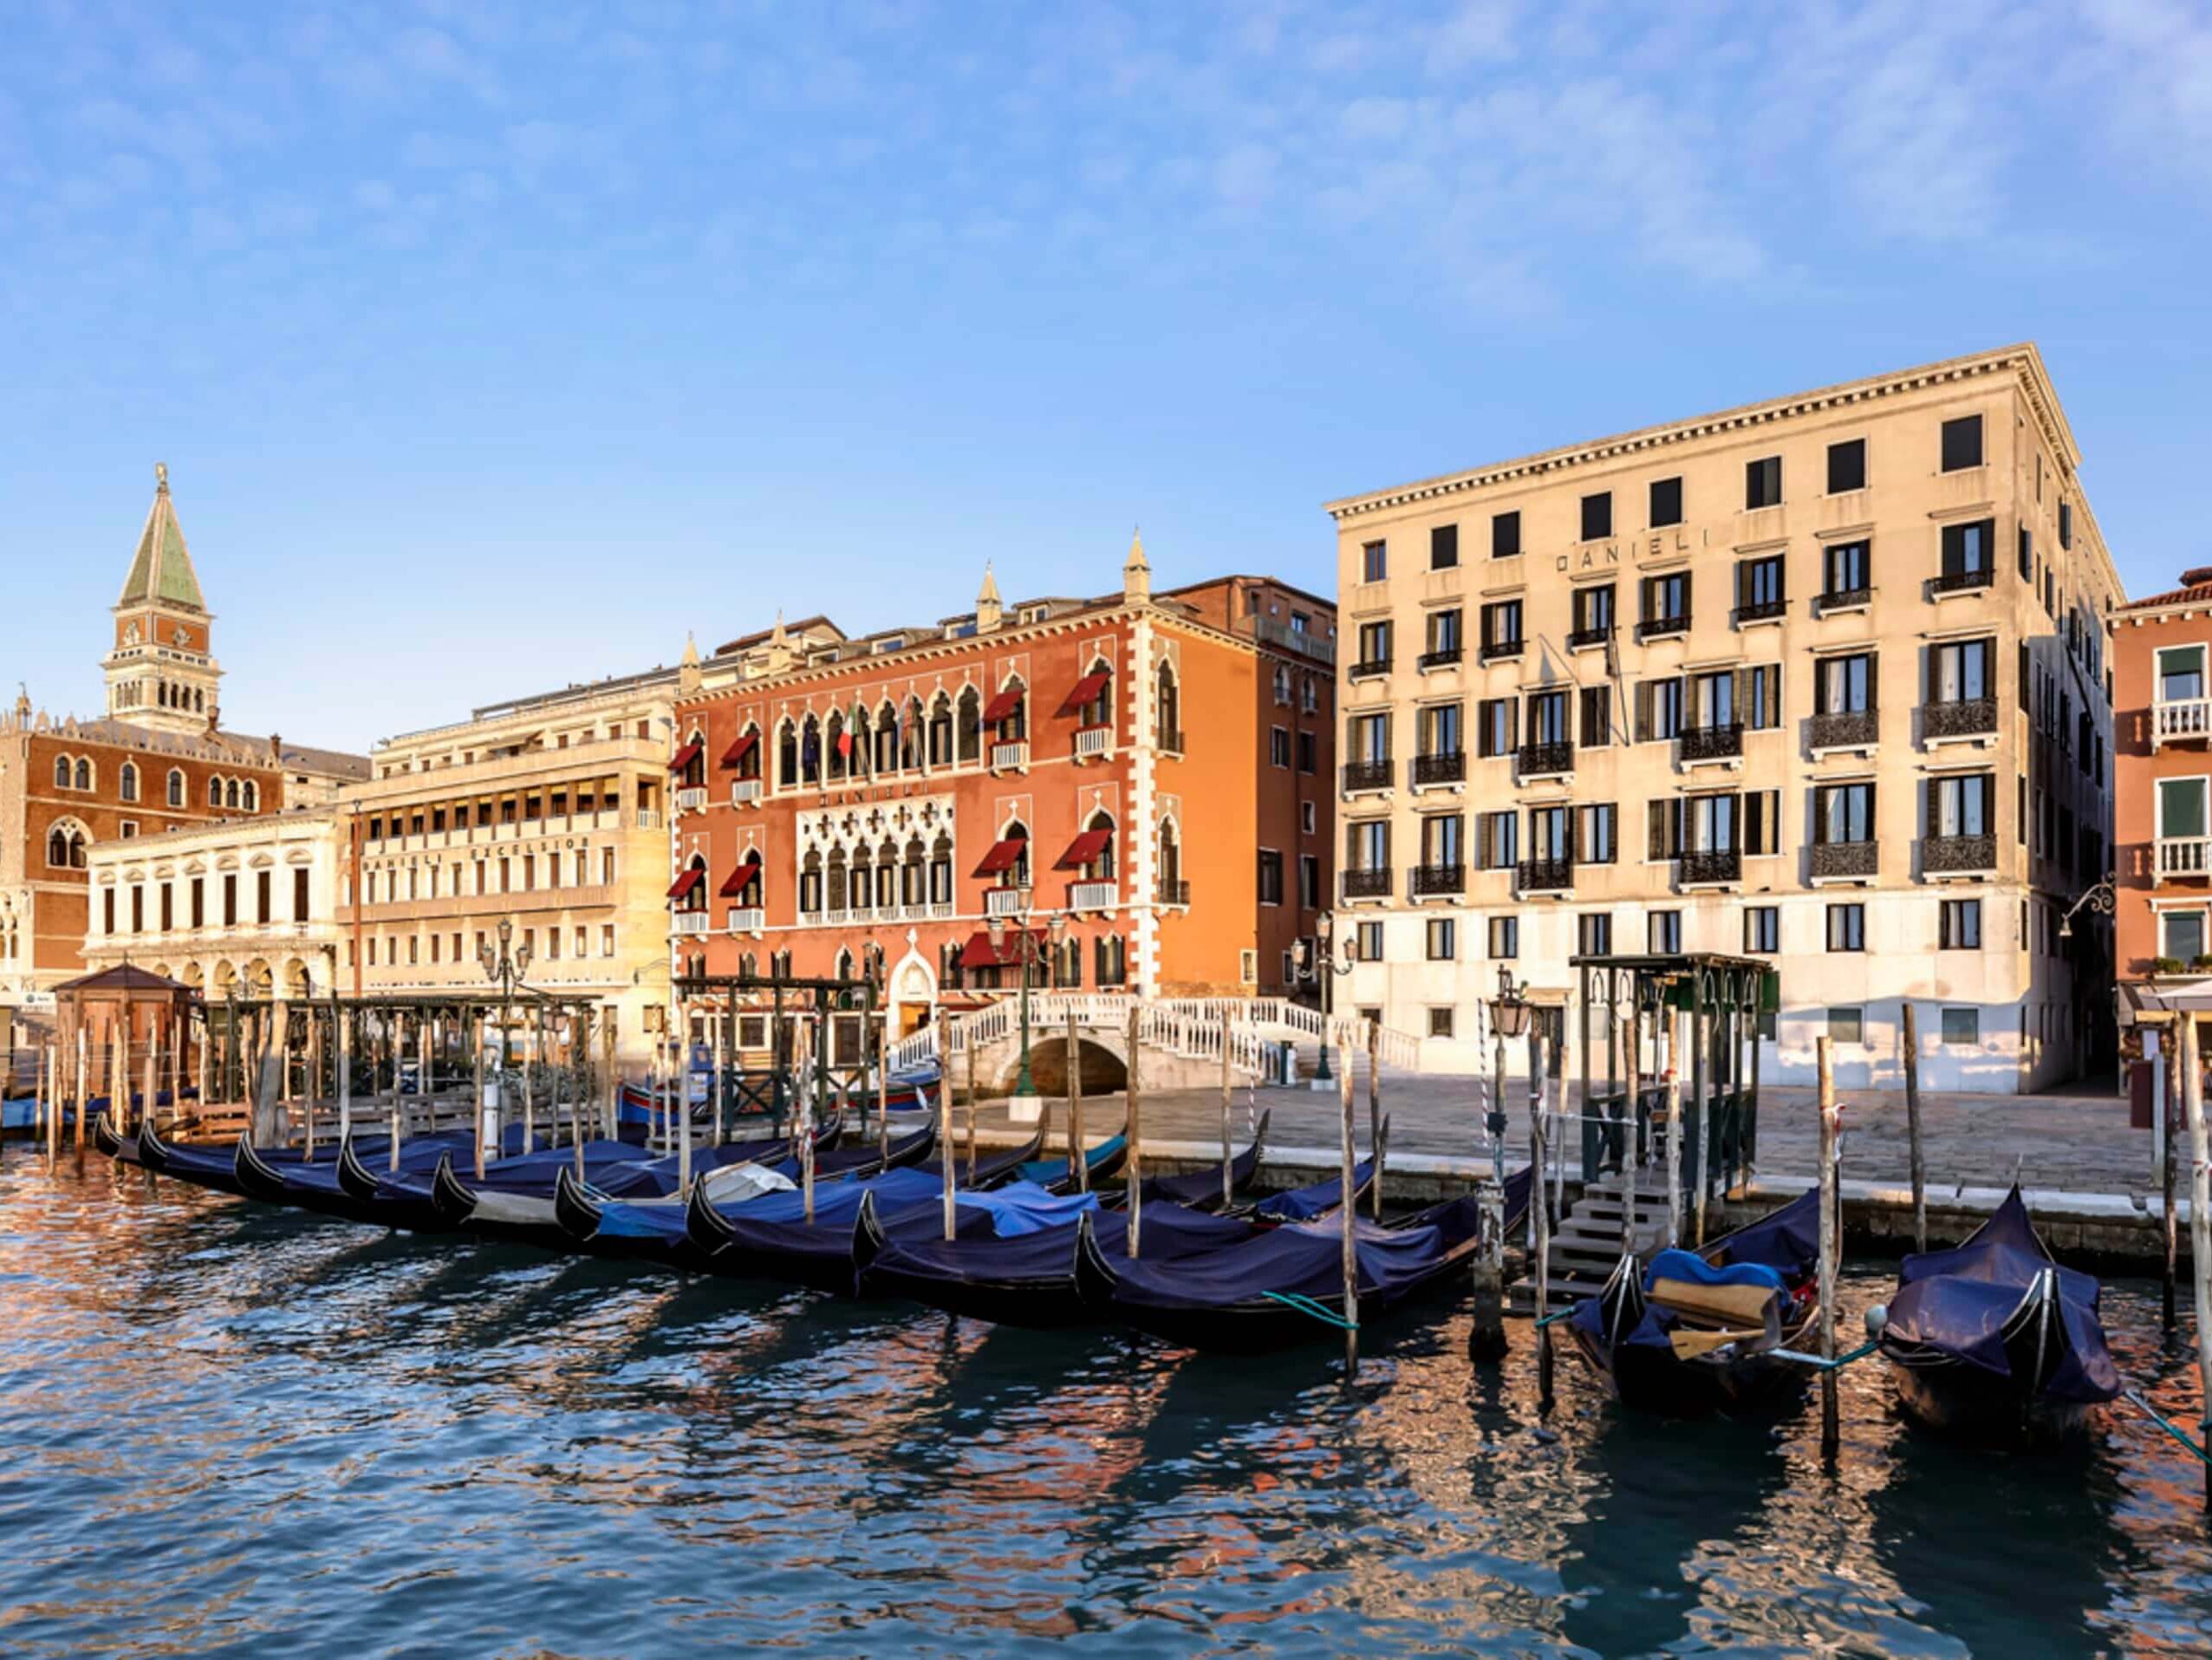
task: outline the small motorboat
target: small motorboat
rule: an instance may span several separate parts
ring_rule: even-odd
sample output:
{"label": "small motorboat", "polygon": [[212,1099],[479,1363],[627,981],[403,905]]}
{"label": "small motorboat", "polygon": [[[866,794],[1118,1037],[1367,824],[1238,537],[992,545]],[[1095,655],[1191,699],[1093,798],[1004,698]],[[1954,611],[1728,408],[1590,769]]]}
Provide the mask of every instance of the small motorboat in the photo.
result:
{"label": "small motorboat", "polygon": [[2116,1398],[2122,1388],[2099,1318],[2100,1285],[2093,1276],[2057,1265],[2034,1228],[2018,1185],[1966,1243],[1953,1249],[1907,1255],[1901,1266],[1898,1290],[1887,1307],[1869,1311],[1868,1329],[1896,1370],[1900,1403],[1908,1415],[1929,1428],[1971,1440],[2037,1443],[2062,1440],[2080,1431],[2095,1407]]}
{"label": "small motorboat", "polygon": [[1576,1350],[1625,1405],[1678,1417],[1741,1409],[1770,1389],[1805,1373],[1787,1351],[1799,1351],[1819,1317],[1817,1279],[1819,1195],[1813,1189],[1760,1221],[1714,1241],[1699,1253],[1674,1247],[1658,1252],[1648,1267],[1625,1252],[1598,1292],[1578,1304],[1565,1323]]}

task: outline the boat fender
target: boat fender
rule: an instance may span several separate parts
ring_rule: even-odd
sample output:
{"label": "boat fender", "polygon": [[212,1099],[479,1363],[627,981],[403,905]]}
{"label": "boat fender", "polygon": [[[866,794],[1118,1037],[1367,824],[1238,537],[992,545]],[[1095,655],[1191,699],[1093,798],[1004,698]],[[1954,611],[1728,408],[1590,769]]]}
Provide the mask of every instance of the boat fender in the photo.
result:
{"label": "boat fender", "polygon": [[1870,1341],[1879,1342],[1886,1327],[1888,1314],[1886,1305],[1877,1304],[1869,1307],[1864,1315],[1865,1330]]}

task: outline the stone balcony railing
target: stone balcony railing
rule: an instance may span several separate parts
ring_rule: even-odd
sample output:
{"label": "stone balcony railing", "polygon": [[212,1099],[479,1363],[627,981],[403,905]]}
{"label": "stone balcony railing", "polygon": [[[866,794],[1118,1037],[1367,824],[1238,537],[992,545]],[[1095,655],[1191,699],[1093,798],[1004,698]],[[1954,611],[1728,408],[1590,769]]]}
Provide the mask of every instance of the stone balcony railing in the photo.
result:
{"label": "stone balcony railing", "polygon": [[2200,837],[2160,837],[2157,842],[2157,863],[2158,877],[2202,878],[2212,872],[2212,839]]}
{"label": "stone balcony railing", "polygon": [[2162,700],[2152,705],[2151,740],[2154,750],[2165,744],[2212,739],[2212,698]]}

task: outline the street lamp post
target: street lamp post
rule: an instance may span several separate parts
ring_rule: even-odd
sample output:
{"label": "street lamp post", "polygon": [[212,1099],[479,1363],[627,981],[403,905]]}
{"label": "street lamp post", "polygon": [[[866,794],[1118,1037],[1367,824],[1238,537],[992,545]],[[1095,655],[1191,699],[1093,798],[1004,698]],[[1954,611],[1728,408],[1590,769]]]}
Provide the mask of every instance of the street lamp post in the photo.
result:
{"label": "street lamp post", "polygon": [[[1018,1008],[1020,1059],[1013,1100],[1027,1103],[1026,1110],[1037,1111],[1037,1097],[1031,1070],[1030,980],[1031,968],[1051,961],[1051,953],[1064,943],[1069,928],[1065,913],[1054,913],[1048,921],[1048,941],[1038,941],[1031,925],[1032,915],[1030,890],[1025,889],[1012,919],[1017,927],[1012,942],[1014,960],[1020,972]],[[1008,960],[1008,918],[1003,914],[987,918],[986,929],[995,963],[1003,967]]]}
{"label": "street lamp post", "polygon": [[[511,1004],[516,991],[524,989],[524,980],[531,960],[531,948],[527,940],[517,947],[512,945],[513,925],[511,918],[503,918],[497,926],[497,950],[488,939],[479,945],[478,960],[489,980],[500,988],[500,1062],[495,1084],[502,1123],[506,1106],[506,1077]],[[483,1142],[482,1101],[480,1097],[476,1105],[478,1148]]]}
{"label": "street lamp post", "polygon": [[1340,959],[1336,948],[1334,913],[1324,909],[1317,918],[1317,934],[1306,960],[1295,965],[1295,979],[1301,983],[1318,986],[1322,1000],[1322,1029],[1317,1068],[1311,1086],[1317,1091],[1336,1087],[1330,1066],[1330,1021],[1333,1010],[1333,986],[1336,978],[1351,973],[1356,960],[1349,956]]}
{"label": "street lamp post", "polygon": [[1496,1176],[1501,1186],[1505,1179],[1505,1134],[1508,1124],[1504,1102],[1507,1039],[1521,1037],[1528,1029],[1532,1011],[1508,967],[1501,963],[1498,971],[1499,988],[1497,996],[1487,1003],[1494,1042],[1494,1086],[1486,1125],[1493,1140]]}

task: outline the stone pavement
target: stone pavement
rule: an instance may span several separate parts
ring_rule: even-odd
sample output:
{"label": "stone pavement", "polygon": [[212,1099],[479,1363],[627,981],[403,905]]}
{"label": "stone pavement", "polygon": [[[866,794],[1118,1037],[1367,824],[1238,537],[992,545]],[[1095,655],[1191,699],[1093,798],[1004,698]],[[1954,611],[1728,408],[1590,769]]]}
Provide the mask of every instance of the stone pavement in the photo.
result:
{"label": "stone pavement", "polygon": [[[1930,1199],[1962,1186],[2002,1188],[2018,1173],[2031,1188],[2124,1195],[2152,1190],[2152,1133],[2130,1128],[2127,1103],[2115,1093],[2086,1091],[2017,1096],[1930,1093],[1922,1097],[1924,1155]],[[1392,1120],[1392,1153],[1487,1162],[1480,1100],[1467,1078],[1385,1076],[1381,1103]],[[1846,1180],[1903,1185],[1910,1176],[1905,1113],[1902,1091],[1839,1091],[1844,1108],[1843,1173]],[[1303,1149],[1332,1162],[1339,1132],[1337,1096],[1309,1089],[1239,1089],[1233,1096],[1233,1123],[1239,1149],[1248,1140],[1250,1114],[1272,1109],[1271,1147],[1285,1158]],[[1817,1128],[1812,1089],[1771,1086],[1761,1092],[1757,1171],[1762,1176],[1812,1176],[1817,1169]],[[1147,1092],[1143,1106],[1144,1142],[1219,1144],[1220,1099],[1217,1090]],[[1094,1141],[1120,1129],[1126,1105],[1118,1095],[1086,1097],[1085,1133]],[[1508,1160],[1525,1162],[1528,1134],[1526,1084],[1508,1081]],[[1003,1104],[986,1103],[979,1122],[981,1133],[991,1140],[1011,1130]],[[1356,1105],[1358,1141],[1365,1149],[1367,1099],[1363,1075]],[[1064,1103],[1051,1102],[1053,1123],[1063,1123]],[[1568,1138],[1572,1174],[1578,1132]]]}

